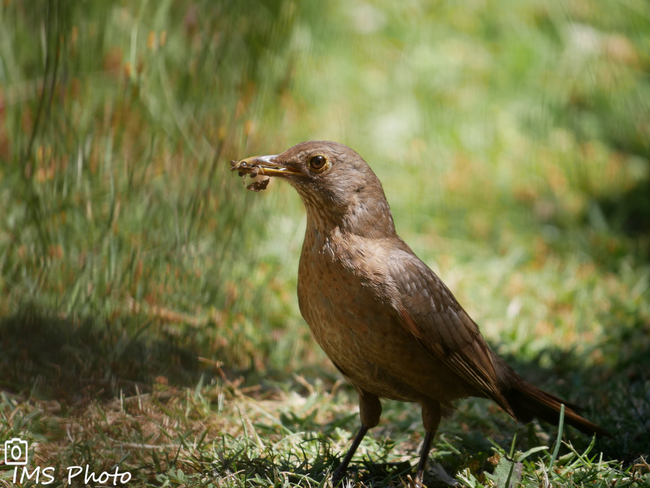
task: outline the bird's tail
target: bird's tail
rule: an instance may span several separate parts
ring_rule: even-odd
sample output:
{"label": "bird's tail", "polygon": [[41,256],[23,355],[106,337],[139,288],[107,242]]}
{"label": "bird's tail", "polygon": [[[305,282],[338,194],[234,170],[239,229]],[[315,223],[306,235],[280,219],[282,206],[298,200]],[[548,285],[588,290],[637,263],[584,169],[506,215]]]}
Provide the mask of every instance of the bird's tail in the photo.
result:
{"label": "bird's tail", "polygon": [[564,422],[589,435],[597,434],[603,436],[611,436],[606,430],[582,417],[578,412],[580,408],[540,389],[522,380],[520,384],[503,394],[519,421],[527,422],[535,418],[557,425],[560,419],[561,405],[565,405]]}
{"label": "bird's tail", "polygon": [[557,425],[560,418],[561,406],[565,405],[564,422],[589,435],[612,436],[606,430],[584,418],[578,413],[581,409],[576,405],[565,401],[532,385],[524,380],[499,357],[498,364],[495,364],[498,376],[502,383],[502,393],[518,420],[522,422],[527,422],[535,418]]}

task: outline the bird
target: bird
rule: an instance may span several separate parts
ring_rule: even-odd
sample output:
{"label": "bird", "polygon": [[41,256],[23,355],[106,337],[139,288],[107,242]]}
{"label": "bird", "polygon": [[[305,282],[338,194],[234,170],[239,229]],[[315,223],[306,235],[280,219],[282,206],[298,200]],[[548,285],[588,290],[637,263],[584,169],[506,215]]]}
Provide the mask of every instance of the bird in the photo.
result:
{"label": "bird", "polygon": [[[262,175],[287,181],[301,197],[307,216],[306,229],[299,262],[297,291],[299,308],[316,341],[334,365],[358,393],[361,426],[347,453],[332,475],[334,487],[343,480],[353,455],[368,431],[379,423],[382,410],[381,398],[420,404],[425,433],[415,479],[415,486],[422,486],[426,463],[441,417],[451,414],[454,400],[470,397],[490,398],[513,418],[524,423],[536,418],[558,425],[562,407],[565,422],[588,434],[609,435],[605,430],[580,416],[578,407],[538,388],[527,382],[490,348],[476,324],[443,282],[396,233],[393,217],[380,180],[360,155],[343,144],[325,141],[306,141],[298,144],[279,154],[253,157],[231,162],[232,169],[244,177]],[[267,183],[248,185],[255,191],[266,188]]]}

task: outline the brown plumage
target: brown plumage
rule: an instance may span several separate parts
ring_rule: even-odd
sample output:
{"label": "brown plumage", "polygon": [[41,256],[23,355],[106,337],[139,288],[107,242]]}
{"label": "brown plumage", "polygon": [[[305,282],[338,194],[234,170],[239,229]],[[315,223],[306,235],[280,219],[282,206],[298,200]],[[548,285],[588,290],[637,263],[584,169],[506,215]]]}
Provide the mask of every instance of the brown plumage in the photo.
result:
{"label": "brown plumage", "polygon": [[298,293],[300,309],[316,340],[335,365],[358,392],[362,426],[345,458],[333,475],[334,484],[342,479],[353,454],[368,429],[377,425],[381,412],[380,397],[420,404],[426,434],[415,483],[421,484],[426,459],[443,411],[449,410],[454,400],[471,396],[490,398],[515,419],[528,421],[536,417],[552,423],[558,422],[561,403],[565,403],[565,422],[588,434],[605,434],[604,430],[580,416],[576,407],[527,383],[489,348],[479,329],[438,276],[422,262],[396,233],[391,212],[380,181],[363,159],[349,147],[333,142],[312,141],[299,144],[278,155],[248,158],[232,164],[235,171],[280,177],[288,181],[300,194],[307,212],[307,227],[299,264]]}

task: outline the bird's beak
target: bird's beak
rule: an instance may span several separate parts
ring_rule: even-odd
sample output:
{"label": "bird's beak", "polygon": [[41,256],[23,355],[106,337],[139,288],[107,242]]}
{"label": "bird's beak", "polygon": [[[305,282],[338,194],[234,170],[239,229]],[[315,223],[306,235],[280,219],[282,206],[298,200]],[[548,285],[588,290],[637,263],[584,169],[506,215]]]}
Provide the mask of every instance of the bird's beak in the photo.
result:
{"label": "bird's beak", "polygon": [[266,156],[256,156],[244,159],[240,161],[231,161],[232,171],[238,171],[241,176],[245,174],[273,176],[277,176],[300,175],[301,173],[287,166],[278,163],[277,159],[278,155],[268,155]]}

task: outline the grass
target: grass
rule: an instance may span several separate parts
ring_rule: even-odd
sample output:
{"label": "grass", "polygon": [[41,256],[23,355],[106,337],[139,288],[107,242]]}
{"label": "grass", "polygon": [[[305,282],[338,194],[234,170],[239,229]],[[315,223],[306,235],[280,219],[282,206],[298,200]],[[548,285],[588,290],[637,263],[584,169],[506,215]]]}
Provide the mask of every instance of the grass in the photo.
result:
{"label": "grass", "polygon": [[[325,486],[359,426],[354,393],[316,346],[298,312],[294,286],[304,218],[299,199],[288,186],[272,183],[265,193],[251,194],[229,173],[229,159],[280,151],[305,138],[346,142],[364,156],[382,180],[401,236],[448,284],[493,345],[526,379],[586,408],[585,415],[614,432],[614,438],[595,442],[573,431],[536,423],[518,426],[489,401],[467,400],[442,425],[430,459],[466,486],[648,486],[650,442],[650,299],[650,162],[649,10],[643,2],[519,1],[445,3],[403,2],[268,2],[156,2],[132,3],[39,2],[36,9],[16,0],[0,6],[0,353],[0,444],[17,436],[30,443],[30,467],[55,467],[54,486],[65,486],[68,466],[89,466],[90,472],[130,472],[129,486]],[[350,472],[358,486],[406,486],[423,433],[417,407],[386,401],[381,424],[363,442]],[[0,460],[0,486],[13,486],[14,469]],[[431,472],[424,479],[430,487],[441,484]]]}

